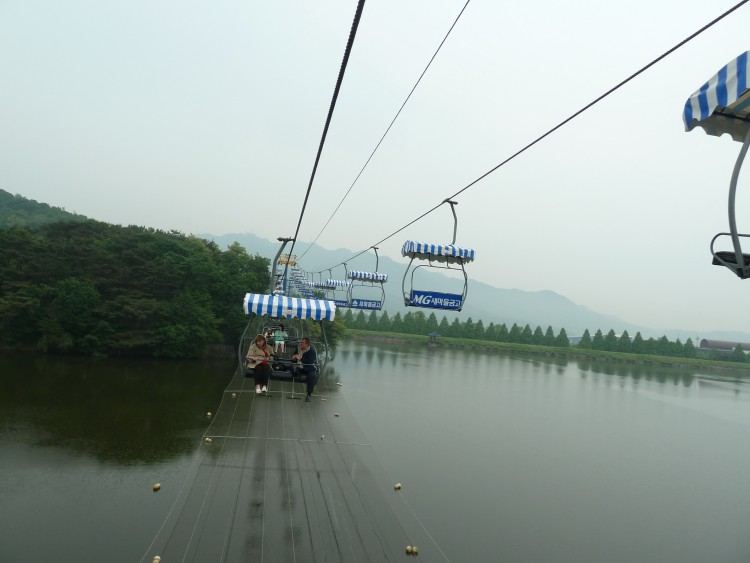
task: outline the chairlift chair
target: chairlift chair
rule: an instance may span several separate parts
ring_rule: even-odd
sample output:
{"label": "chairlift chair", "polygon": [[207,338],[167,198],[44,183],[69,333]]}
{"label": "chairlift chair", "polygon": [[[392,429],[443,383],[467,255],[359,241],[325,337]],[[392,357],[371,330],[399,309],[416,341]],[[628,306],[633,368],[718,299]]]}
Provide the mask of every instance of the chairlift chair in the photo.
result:
{"label": "chairlift chair", "polygon": [[[243,303],[243,308],[246,314],[256,316],[255,321],[248,324],[240,343],[240,352],[244,355],[257,334],[264,334],[270,328],[275,328],[283,324],[289,334],[285,354],[278,354],[272,365],[271,378],[276,379],[293,379],[291,369],[291,359],[295,346],[303,336],[310,336],[305,333],[303,320],[309,319],[320,322],[322,341],[312,343],[317,347],[319,361],[327,361],[329,355],[327,337],[323,320],[334,321],[337,306],[329,300],[295,298],[283,296],[246,293]],[[253,373],[246,368],[245,374]]]}
{"label": "chairlift chair", "polygon": [[355,270],[349,272],[346,268],[346,264],[344,264],[347,279],[350,283],[348,290],[348,297],[349,307],[354,309],[371,310],[382,310],[385,300],[384,284],[387,283],[388,275],[377,271],[379,262],[377,247],[372,247],[376,256],[376,260],[375,271],[370,272]]}
{"label": "chairlift chair", "polygon": [[[475,256],[475,249],[455,246],[457,227],[457,218],[455,210],[456,202],[449,200],[444,201],[450,204],[454,219],[453,241],[448,245],[427,243],[409,240],[405,242],[402,248],[402,256],[409,257],[410,261],[402,282],[402,288],[405,306],[461,311],[466,298],[468,289],[468,277],[464,268],[465,264],[474,260]],[[448,293],[414,288],[415,273],[421,268],[434,268],[461,272],[463,279],[463,287],[460,293]],[[415,259],[428,261],[426,264],[420,264],[413,267]],[[409,278],[409,286],[407,291],[407,278]]]}
{"label": "chairlift chair", "polygon": [[[750,75],[750,51],[746,51],[721,69],[718,73],[687,99],[682,117],[687,132],[697,127],[703,128],[708,135],[719,136],[727,133],[736,141],[742,144],[730,181],[728,205],[729,232],[721,232],[714,236],[710,245],[712,264],[726,267],[741,279],[750,278],[750,254],[743,252],[740,239],[750,237],[750,234],[739,234],[736,223],[735,202],[738,177],[746,154],[750,145],[750,88],[747,80]],[[714,250],[717,240],[724,237],[730,237],[732,244],[732,250]]]}
{"label": "chairlift chair", "polygon": [[330,288],[326,294],[327,298],[335,303],[337,307],[342,307],[349,308],[349,288],[352,283],[347,280],[342,280],[327,278],[324,283]]}

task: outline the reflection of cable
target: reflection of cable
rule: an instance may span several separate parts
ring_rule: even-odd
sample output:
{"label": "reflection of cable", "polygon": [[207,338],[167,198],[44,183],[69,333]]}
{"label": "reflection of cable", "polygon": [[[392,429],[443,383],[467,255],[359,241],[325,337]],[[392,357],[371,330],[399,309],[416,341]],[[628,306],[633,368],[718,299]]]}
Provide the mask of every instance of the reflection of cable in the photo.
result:
{"label": "reflection of cable", "polygon": [[429,532],[426,527],[406,499],[405,495],[401,492],[399,495],[406,506],[418,523],[446,561],[451,562],[440,546],[437,542]]}
{"label": "reflection of cable", "polygon": [[194,468],[193,466],[197,466],[199,457],[198,452],[195,453],[193,461],[189,467],[180,489],[171,507],[154,537],[151,543],[146,550],[140,561],[144,561],[153,547],[156,541],[170,517],[174,509],[181,497],[184,491],[188,481],[188,476]]}
{"label": "reflection of cable", "polygon": [[[199,523],[201,515],[203,511],[217,471],[219,464],[215,463],[208,483],[206,487],[206,490],[191,533],[186,546],[182,561],[184,563],[186,557]],[[233,412],[229,422],[229,427],[231,427],[235,417],[240,402],[238,399],[235,403]],[[225,447],[227,442],[223,441],[219,452],[218,459],[221,459]],[[246,378],[243,378],[241,393],[244,391],[244,387],[246,382]],[[242,373],[241,368],[238,368],[238,373]],[[252,413],[252,406],[251,408],[250,416]],[[209,427],[213,424],[213,419]],[[220,404],[219,409],[222,408]]]}
{"label": "reflection of cable", "polygon": [[[229,516],[227,528],[221,554],[220,561],[223,561],[226,554],[230,539],[235,516],[237,509],[239,498],[239,492],[244,475],[246,466],[246,457],[248,440],[243,443],[242,466],[241,473],[237,483],[234,498],[234,502],[232,510]],[[252,417],[252,406],[248,418],[245,435],[248,435]],[[243,386],[242,391],[247,380],[247,376],[243,381]],[[237,401],[238,405],[242,396],[241,394]],[[253,407],[254,405],[254,399],[253,397]],[[265,518],[265,511],[264,513],[264,520]]]}
{"label": "reflection of cable", "polygon": [[[289,467],[287,449],[287,444],[284,442],[284,460],[286,472],[287,503],[289,510],[289,527],[291,535],[291,541],[293,560],[296,563],[296,557],[292,508],[290,484]],[[281,399],[282,421],[282,436],[285,441],[287,440],[285,419],[284,404],[283,381],[281,384]]]}
{"label": "reflection of cable", "polygon": [[[389,235],[346,260],[350,261],[365,253],[373,246],[377,246],[389,239],[434,211],[449,199],[453,199],[479,182],[554,132],[562,127],[623,86],[714,25],[744,5],[750,0],[741,0],[741,1],[698,30],[681,41],[674,46],[610,89],[528,144],[486,172],[452,195]],[[331,269],[344,264],[344,261],[325,269]]]}
{"label": "reflection of cable", "polygon": [[[217,417],[214,417],[201,438],[201,441],[193,461],[189,467],[186,475],[178,494],[163,521],[160,527],[157,531],[151,543],[142,557],[141,561],[145,560],[159,537],[178,503],[189,481],[189,476],[191,472],[195,471],[197,476],[197,468],[199,464],[201,447],[204,448],[204,439]],[[196,521],[190,540],[187,545],[182,561],[184,561],[191,541],[199,520],[204,506],[202,505],[198,515]],[[214,467],[206,494],[207,495],[218,465],[218,462]],[[229,425],[229,427],[234,419],[239,401],[235,402],[235,408],[232,414]],[[234,379],[234,374],[224,392],[224,396],[228,392],[228,388]],[[226,443],[226,440],[222,445],[219,454],[219,459]],[[243,380],[242,386],[240,390],[241,395],[244,391],[245,381]],[[218,414],[224,401],[223,397],[216,414]],[[204,496],[204,504],[206,500]]]}
{"label": "reflection of cable", "polygon": [[463,7],[429,61],[389,125],[361,169],[337,206],[323,227],[307,249],[301,254],[299,258],[303,258],[316,242],[327,227],[353,188],[394,124],[396,120],[414,92],[434,60],[471,0],[467,0]]}

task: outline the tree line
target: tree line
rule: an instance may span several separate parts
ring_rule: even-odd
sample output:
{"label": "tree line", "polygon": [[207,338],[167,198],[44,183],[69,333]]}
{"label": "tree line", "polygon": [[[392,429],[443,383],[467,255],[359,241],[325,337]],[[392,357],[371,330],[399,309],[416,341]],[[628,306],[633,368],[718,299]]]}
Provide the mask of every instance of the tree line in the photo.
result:
{"label": "tree line", "polygon": [[[434,312],[427,315],[421,311],[410,311],[402,316],[399,312],[392,316],[386,311],[379,315],[374,311],[368,313],[348,309],[341,316],[344,323],[348,328],[379,332],[385,332],[426,335],[435,332],[443,336],[476,340],[524,344],[555,347],[569,347],[571,343],[565,329],[561,328],[556,335],[551,325],[544,330],[539,326],[533,329],[527,324],[523,327],[515,323],[509,329],[505,323],[496,324],[491,322],[486,327],[482,320],[474,321],[470,318],[463,322],[456,318],[449,322],[445,315],[439,322]],[[640,354],[693,358],[697,355],[694,343],[689,338],[683,343],[679,338],[671,342],[665,335],[657,339],[651,337],[644,339],[639,331],[632,338],[626,330],[618,336],[612,328],[606,334],[597,329],[593,336],[587,328],[576,345],[580,349],[598,350]],[[747,357],[738,345],[730,356],[722,355],[717,351],[712,354],[711,359],[718,359],[745,362]]]}
{"label": "tree line", "polygon": [[167,232],[135,226],[124,227],[89,220],[46,224],[37,228],[15,227],[0,229],[0,348],[17,348],[69,353],[166,357],[200,357],[214,344],[234,344],[248,321],[240,304],[246,291],[263,292],[270,284],[269,259],[251,255],[237,242],[223,251],[213,242],[173,231]]}

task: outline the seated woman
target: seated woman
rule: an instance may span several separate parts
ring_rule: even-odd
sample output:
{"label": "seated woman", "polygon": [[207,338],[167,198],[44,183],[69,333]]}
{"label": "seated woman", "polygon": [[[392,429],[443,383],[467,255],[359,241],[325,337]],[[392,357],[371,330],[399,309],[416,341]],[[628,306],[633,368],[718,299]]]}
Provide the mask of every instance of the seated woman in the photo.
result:
{"label": "seated woman", "polygon": [[283,323],[274,333],[274,352],[276,352],[280,349],[283,354],[285,351],[285,341],[288,336],[288,334],[285,330]]}
{"label": "seated woman", "polygon": [[272,353],[270,347],[268,347],[264,336],[259,334],[256,337],[247,354],[247,366],[254,370],[256,394],[266,393],[271,371],[271,367],[270,362]]}

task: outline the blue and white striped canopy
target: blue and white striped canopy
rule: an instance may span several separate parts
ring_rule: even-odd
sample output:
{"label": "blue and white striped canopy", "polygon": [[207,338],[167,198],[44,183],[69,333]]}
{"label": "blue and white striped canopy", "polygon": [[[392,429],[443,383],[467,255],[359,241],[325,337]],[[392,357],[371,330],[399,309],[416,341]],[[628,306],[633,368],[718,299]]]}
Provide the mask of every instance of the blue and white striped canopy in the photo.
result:
{"label": "blue and white striped canopy", "polygon": [[347,288],[351,285],[351,281],[344,280],[326,279],[324,283],[329,286],[332,287],[342,287]]}
{"label": "blue and white striped canopy", "polygon": [[284,317],[288,318],[297,317],[302,319],[327,320],[333,320],[335,316],[336,306],[332,301],[317,299],[307,299],[295,298],[277,295],[270,295],[247,293],[244,299],[243,306],[246,314],[254,313],[258,315],[267,315],[273,317]]}
{"label": "blue and white striped canopy", "polygon": [[750,52],[746,51],[726,65],[687,100],[683,114],[683,119],[686,131],[690,131],[697,126],[702,127],[708,135],[720,136],[727,132],[736,141],[742,142],[750,129],[750,92],[748,81],[750,74]]}
{"label": "blue and white striped canopy", "polygon": [[432,244],[408,240],[402,246],[402,256],[408,256],[412,258],[452,262],[460,262],[467,263],[475,260],[475,250],[470,248],[463,248],[452,245],[448,245]]}
{"label": "blue and white striped canopy", "polygon": [[348,278],[352,280],[359,281],[367,281],[383,283],[387,282],[388,276],[389,275],[385,274],[376,272],[352,271],[348,273]]}

